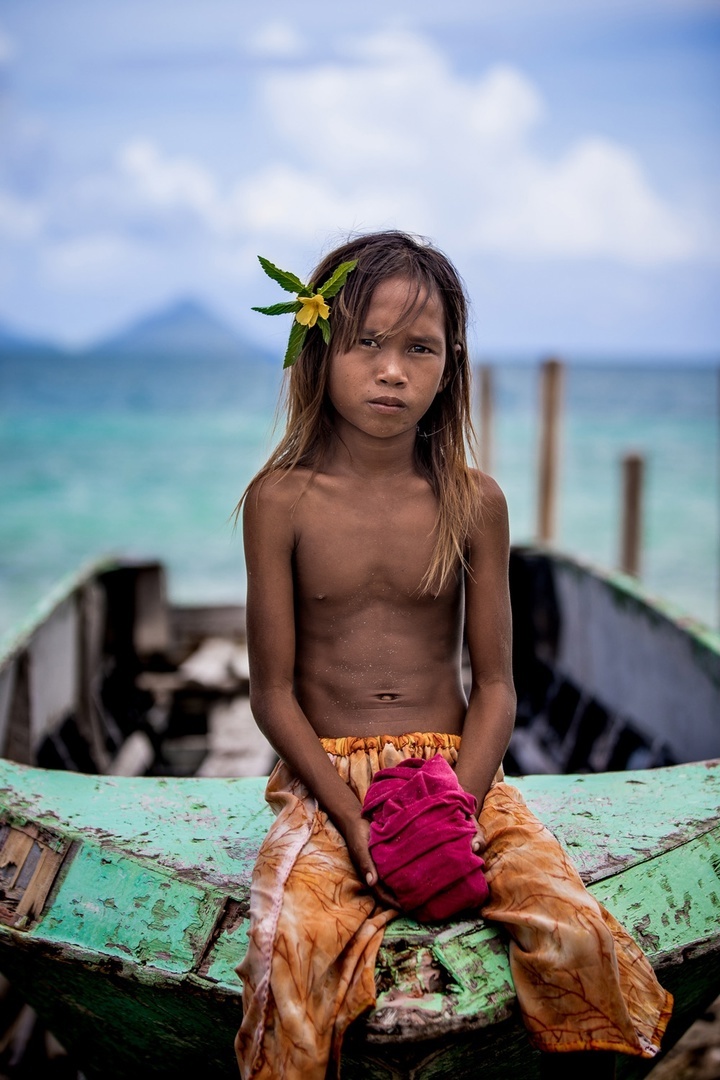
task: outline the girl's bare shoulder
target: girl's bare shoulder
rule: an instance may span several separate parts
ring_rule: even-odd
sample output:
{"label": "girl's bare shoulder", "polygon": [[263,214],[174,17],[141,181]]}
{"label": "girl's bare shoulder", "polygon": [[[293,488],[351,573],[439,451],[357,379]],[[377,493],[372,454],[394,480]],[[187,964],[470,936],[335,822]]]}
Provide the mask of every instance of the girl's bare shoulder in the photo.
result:
{"label": "girl's bare shoulder", "polygon": [[476,490],[476,508],[468,539],[472,562],[481,559],[491,551],[507,552],[509,544],[509,524],[507,503],[501,487],[492,476],[474,468],[470,473]]}
{"label": "girl's bare shoulder", "polygon": [[257,478],[251,482],[244,499],[242,511],[243,536],[246,558],[256,557],[262,561],[275,556],[285,559],[288,551],[294,548],[298,541],[300,530],[297,511],[303,492],[312,478],[312,471],[298,467],[293,469],[276,469]]}
{"label": "girl's bare shoulder", "polygon": [[475,489],[478,502],[480,523],[488,518],[494,519],[507,517],[507,505],[505,496],[500,486],[494,478],[478,469],[470,469],[470,475]]}
{"label": "girl's bare shoulder", "polygon": [[312,481],[313,474],[310,469],[298,466],[291,469],[276,469],[253,480],[248,488],[244,503],[246,513],[291,513],[301,496]]}

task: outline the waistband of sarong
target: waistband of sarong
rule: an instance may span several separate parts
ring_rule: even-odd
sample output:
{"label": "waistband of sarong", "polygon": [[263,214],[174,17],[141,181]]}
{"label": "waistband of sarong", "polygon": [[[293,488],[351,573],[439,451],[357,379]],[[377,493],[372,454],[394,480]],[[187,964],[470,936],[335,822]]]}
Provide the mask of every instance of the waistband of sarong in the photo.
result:
{"label": "waistband of sarong", "polygon": [[413,732],[399,735],[357,736],[334,738],[321,738],[320,742],[326,752],[334,756],[346,757],[358,752],[381,752],[387,747],[393,747],[405,756],[431,756],[435,753],[447,750],[458,750],[461,744],[461,736],[452,734],[428,732]]}
{"label": "waistband of sarong", "polygon": [[413,732],[397,735],[364,736],[335,738],[321,738],[321,743],[338,774],[348,785],[362,804],[374,775],[381,769],[397,766],[403,759],[412,758],[429,759],[440,753],[453,768],[456,764],[461,740],[460,736],[441,733]]}

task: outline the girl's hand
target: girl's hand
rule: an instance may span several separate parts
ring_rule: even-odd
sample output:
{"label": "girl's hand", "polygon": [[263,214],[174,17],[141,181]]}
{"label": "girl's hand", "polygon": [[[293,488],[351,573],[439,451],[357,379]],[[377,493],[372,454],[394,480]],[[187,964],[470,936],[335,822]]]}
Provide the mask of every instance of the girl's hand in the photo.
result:
{"label": "girl's hand", "polygon": [[477,855],[481,856],[487,846],[487,839],[484,831],[478,820],[475,817],[474,822],[476,830],[476,835],[472,838],[471,845],[472,851]]}
{"label": "girl's hand", "polygon": [[370,826],[367,820],[359,816],[342,830],[350,856],[359,874],[361,880],[373,891],[377,898],[384,906],[399,909],[397,901],[390,890],[381,882],[375,865],[370,854],[368,843]]}

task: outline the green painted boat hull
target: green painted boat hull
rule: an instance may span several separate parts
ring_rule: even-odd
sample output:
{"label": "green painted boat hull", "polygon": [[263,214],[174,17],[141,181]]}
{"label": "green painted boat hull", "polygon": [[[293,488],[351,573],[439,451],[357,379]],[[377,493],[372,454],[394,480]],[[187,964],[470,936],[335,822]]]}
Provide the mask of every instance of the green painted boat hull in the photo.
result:
{"label": "green painted boat hull", "polygon": [[[0,760],[1,882],[0,968],[59,1037],[88,1078],[168,1077],[188,1068],[207,1078],[237,1077],[232,1041],[241,1017],[240,984],[234,969],[246,946],[250,870],[271,817],[262,797],[265,779],[126,778],[41,770]],[[515,781],[533,809],[567,847],[592,891],[635,935],[678,1003],[666,1045],[671,1045],[720,990],[720,763],[704,762],[661,769],[593,775],[524,777]],[[427,927],[402,918],[388,929],[378,965],[380,992],[376,1009],[356,1025],[346,1041],[343,1076],[373,1078],[476,1076],[479,1062],[487,1078],[536,1075],[536,1060],[520,1024],[502,934],[479,919]],[[653,1062],[623,1059],[620,1076],[642,1076]]]}

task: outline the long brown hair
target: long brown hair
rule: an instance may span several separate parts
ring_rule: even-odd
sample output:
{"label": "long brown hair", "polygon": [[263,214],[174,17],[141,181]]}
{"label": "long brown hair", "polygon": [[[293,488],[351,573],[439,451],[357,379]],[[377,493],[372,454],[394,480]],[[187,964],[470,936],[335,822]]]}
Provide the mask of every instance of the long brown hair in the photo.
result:
{"label": "long brown hair", "polygon": [[331,354],[346,351],[360,333],[375,287],[389,278],[402,277],[411,282],[407,306],[400,323],[415,313],[421,296],[440,295],[445,315],[446,365],[442,388],[418,424],[415,451],[416,466],[429,483],[438,501],[434,553],[422,584],[422,591],[439,592],[461,565],[466,566],[466,540],[479,511],[478,486],[473,483],[468,462],[475,459],[471,399],[471,372],[467,346],[467,302],[462,281],[449,259],[429,242],[395,230],[358,236],[326,255],[310,277],[316,287],[323,284],[341,263],[357,259],[357,266],[331,304],[332,342],[327,347],[317,326],[308,333],[305,345],[284,383],[284,405],[287,416],[285,433],[268,460],[247,487],[235,511],[238,515],[250,488],[265,477],[301,466],[318,470],[333,436],[333,409],[327,391]]}

